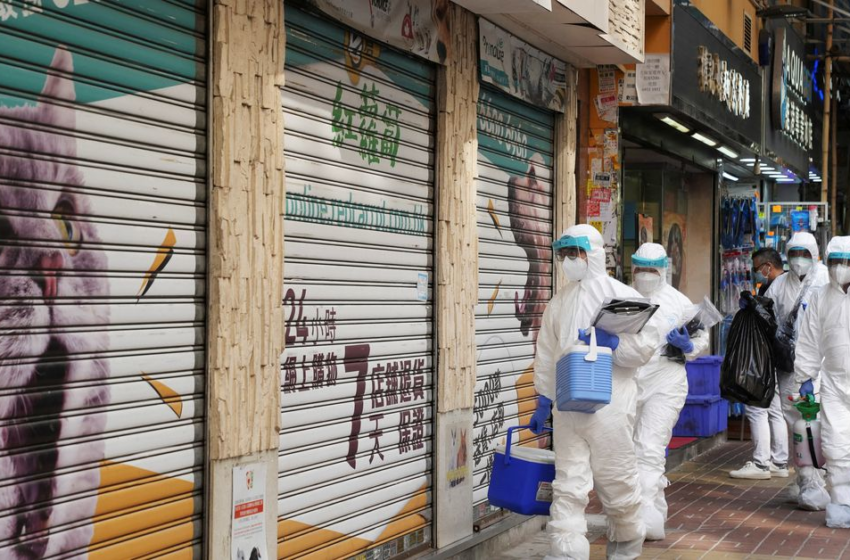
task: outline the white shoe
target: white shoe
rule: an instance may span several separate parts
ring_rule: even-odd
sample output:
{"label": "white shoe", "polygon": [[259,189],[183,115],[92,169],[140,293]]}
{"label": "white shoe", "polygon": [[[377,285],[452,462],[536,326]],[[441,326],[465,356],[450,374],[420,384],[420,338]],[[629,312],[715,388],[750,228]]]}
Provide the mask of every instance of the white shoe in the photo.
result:
{"label": "white shoe", "polygon": [[771,469],[758,467],[754,462],[748,461],[742,468],[729,473],[730,477],[738,479],[765,480],[769,480],[771,477]]}
{"label": "white shoe", "polygon": [[780,478],[789,478],[789,471],[787,467],[779,467],[775,465],[772,461],[769,466],[769,470],[771,477]]}

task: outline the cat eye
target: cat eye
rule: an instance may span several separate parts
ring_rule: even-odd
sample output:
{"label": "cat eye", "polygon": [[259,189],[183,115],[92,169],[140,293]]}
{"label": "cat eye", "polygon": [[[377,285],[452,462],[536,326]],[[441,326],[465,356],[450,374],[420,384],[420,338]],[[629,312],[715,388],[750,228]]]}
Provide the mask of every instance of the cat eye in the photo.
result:
{"label": "cat eye", "polygon": [[77,224],[69,218],[75,213],[73,207],[66,201],[62,200],[55,206],[52,216],[56,224],[68,252],[72,256],[76,256],[80,249],[80,245],[82,241],[82,234]]}

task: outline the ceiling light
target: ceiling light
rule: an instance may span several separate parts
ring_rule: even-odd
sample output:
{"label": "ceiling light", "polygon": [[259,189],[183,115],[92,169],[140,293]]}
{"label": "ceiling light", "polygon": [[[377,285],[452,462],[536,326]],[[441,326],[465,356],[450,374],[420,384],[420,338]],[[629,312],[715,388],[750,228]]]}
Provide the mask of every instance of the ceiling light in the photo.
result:
{"label": "ceiling light", "polygon": [[737,158],[739,154],[736,152],[727,147],[723,146],[718,146],[717,150],[727,156],[733,159]]}
{"label": "ceiling light", "polygon": [[665,115],[659,119],[665,123],[679,131],[686,134],[691,130],[681,123],[670,117]]}
{"label": "ceiling light", "polygon": [[795,182],[795,179],[787,178],[783,178],[785,179],[776,179],[776,182],[783,183],[791,183]]}
{"label": "ceiling light", "polygon": [[768,166],[761,166],[761,169],[764,171],[773,171],[775,168]]}
{"label": "ceiling light", "polygon": [[812,179],[812,182],[815,183],[821,183],[822,181],[822,179],[820,178],[819,178]]}
{"label": "ceiling light", "polygon": [[736,182],[740,179],[739,178],[726,172],[722,172],[722,176],[728,180]]}
{"label": "ceiling light", "polygon": [[746,163],[753,163],[757,160],[754,158],[743,158],[739,160],[741,161],[739,162]]}
{"label": "ceiling light", "polygon": [[718,143],[714,140],[710,138],[699,133],[695,132],[692,136],[692,138],[712,147],[716,146]]}

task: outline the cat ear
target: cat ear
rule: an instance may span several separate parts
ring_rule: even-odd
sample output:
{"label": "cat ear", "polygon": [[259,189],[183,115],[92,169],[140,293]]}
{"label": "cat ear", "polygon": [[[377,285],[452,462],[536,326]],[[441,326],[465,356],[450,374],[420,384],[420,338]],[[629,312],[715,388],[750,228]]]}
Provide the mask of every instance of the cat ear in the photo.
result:
{"label": "cat ear", "polygon": [[56,99],[73,102],[76,98],[73,80],[67,76],[73,75],[73,64],[72,55],[62,45],[56,49],[42,92],[42,97],[40,104],[43,114],[44,121],[67,128],[75,128],[75,112],[72,108],[57,105],[45,98]]}

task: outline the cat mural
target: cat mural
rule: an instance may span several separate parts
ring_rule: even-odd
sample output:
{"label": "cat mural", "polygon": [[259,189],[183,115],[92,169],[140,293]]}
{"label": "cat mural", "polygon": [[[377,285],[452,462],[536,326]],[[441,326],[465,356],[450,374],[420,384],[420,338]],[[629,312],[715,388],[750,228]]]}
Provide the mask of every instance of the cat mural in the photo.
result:
{"label": "cat mural", "polygon": [[[109,293],[107,279],[97,273],[107,270],[107,258],[100,246],[95,224],[78,219],[91,214],[89,198],[79,192],[84,183],[82,172],[72,163],[77,150],[73,133],[76,122],[75,110],[68,106],[76,99],[71,54],[62,47],[56,49],[40,98],[36,105],[0,109],[0,344],[0,559],[33,559],[74,552],[74,558],[86,558],[93,531],[91,519],[95,511],[104,446],[101,438],[90,438],[104,430],[105,414],[89,414],[90,409],[107,405],[109,398],[108,386],[101,381],[109,375],[109,366],[103,355],[108,345],[108,334],[99,326],[109,324],[108,308],[102,301]],[[84,327],[84,332],[73,332],[73,327]]]}

